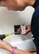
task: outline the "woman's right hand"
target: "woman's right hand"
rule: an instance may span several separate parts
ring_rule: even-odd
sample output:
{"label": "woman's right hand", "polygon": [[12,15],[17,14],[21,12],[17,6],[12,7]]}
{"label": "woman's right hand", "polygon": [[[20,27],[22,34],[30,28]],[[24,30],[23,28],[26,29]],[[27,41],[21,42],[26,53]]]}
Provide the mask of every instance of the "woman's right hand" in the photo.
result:
{"label": "woman's right hand", "polygon": [[26,34],[28,34],[31,30],[31,26],[29,25],[27,25],[26,28]]}
{"label": "woman's right hand", "polygon": [[19,49],[15,49],[15,53],[13,54],[33,54],[31,52],[27,50],[25,51]]}

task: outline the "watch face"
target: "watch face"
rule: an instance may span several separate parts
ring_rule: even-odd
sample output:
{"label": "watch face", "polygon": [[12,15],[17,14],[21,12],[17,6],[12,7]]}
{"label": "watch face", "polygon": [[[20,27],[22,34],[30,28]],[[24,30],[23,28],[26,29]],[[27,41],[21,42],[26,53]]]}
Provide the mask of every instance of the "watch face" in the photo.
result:
{"label": "watch face", "polygon": [[21,34],[21,26],[19,25],[14,25],[14,33],[18,35]]}

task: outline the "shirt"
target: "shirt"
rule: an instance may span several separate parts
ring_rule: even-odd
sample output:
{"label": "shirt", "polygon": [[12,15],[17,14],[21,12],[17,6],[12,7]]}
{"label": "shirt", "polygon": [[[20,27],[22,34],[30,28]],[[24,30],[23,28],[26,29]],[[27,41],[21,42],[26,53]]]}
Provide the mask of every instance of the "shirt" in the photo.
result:
{"label": "shirt", "polygon": [[37,48],[39,47],[39,0],[36,0],[35,4],[33,6],[35,9],[35,11],[32,18],[31,25],[31,31],[34,37],[34,42]]}
{"label": "shirt", "polygon": [[34,5],[32,6],[35,8],[36,10],[36,8],[39,4],[39,0],[36,0]]}

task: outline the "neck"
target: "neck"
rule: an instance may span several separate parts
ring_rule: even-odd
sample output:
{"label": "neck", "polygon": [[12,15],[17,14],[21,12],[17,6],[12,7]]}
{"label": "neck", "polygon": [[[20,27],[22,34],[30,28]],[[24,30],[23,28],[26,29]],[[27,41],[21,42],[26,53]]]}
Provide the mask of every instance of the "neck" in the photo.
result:
{"label": "neck", "polygon": [[35,4],[36,0],[26,0],[28,1],[28,5],[33,6]]}

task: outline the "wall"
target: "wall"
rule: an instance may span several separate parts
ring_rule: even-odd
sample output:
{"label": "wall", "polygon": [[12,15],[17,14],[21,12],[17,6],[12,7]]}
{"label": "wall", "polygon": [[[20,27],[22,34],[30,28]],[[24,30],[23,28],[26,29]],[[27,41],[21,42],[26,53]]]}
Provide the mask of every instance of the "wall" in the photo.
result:
{"label": "wall", "polygon": [[[31,20],[34,10],[35,12],[34,8],[33,8],[30,6],[27,7],[27,9],[26,7],[24,11],[12,11],[10,9],[10,11],[6,9],[8,8],[0,7],[0,34],[6,33],[10,33],[14,32],[14,30],[13,26],[16,24],[24,24],[25,22],[26,25],[31,24]],[[4,40],[8,42],[13,46],[14,45],[18,47],[20,49],[24,50],[26,47],[26,49],[29,48],[35,47],[35,46],[32,40],[30,39],[26,41],[27,40],[23,40],[28,38],[25,37],[31,38],[32,36],[32,34],[30,32],[28,35],[24,36],[17,36],[11,35],[11,36],[4,39]],[[1,49],[0,50],[0,54],[11,54],[5,50]],[[17,42],[14,42],[15,41]],[[21,42],[21,43],[20,44],[20,42]],[[15,43],[16,43],[16,44],[15,45]],[[23,46],[23,47],[22,48],[22,46]]]}
{"label": "wall", "polygon": [[[27,9],[26,7],[24,11],[8,11],[7,8],[1,7],[0,8],[0,34],[5,33],[12,33],[13,31],[13,25],[18,24],[25,24],[23,23],[27,24],[25,25],[30,24],[33,12],[34,12],[34,8],[28,6]],[[28,11],[28,9],[29,9],[29,10]]]}

